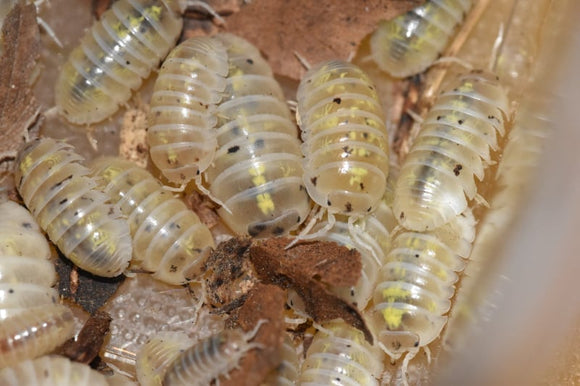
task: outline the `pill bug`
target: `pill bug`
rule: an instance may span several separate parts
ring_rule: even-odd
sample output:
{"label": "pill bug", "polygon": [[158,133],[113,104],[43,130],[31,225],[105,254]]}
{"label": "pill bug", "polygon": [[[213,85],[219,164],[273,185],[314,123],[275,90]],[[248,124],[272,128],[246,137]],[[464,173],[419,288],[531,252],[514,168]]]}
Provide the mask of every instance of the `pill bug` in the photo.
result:
{"label": "pill bug", "polygon": [[99,276],[112,277],[121,274],[128,265],[132,254],[131,241],[128,224],[120,216],[117,209],[108,203],[108,196],[98,189],[98,183],[90,175],[90,170],[82,164],[83,159],[69,144],[49,138],[42,138],[26,143],[17,156],[14,174],[16,186],[25,203],[38,223],[65,256],[82,269]]}
{"label": "pill bug", "polygon": [[478,197],[474,176],[482,181],[485,169],[491,162],[489,149],[498,150],[498,143],[496,131],[503,137],[508,113],[508,99],[505,91],[493,74],[475,71],[461,77],[451,90],[441,94],[421,124],[421,129],[402,165],[395,189],[393,209],[401,225],[408,229],[419,231],[432,230],[444,224],[464,211],[468,207],[467,199],[471,200]]}
{"label": "pill bug", "polygon": [[384,367],[383,362],[384,353],[376,346],[372,346],[366,341],[363,333],[339,319],[323,324],[323,329],[317,332],[307,352],[305,360],[302,365],[298,384],[305,386],[326,385],[378,385]]}
{"label": "pill bug", "polygon": [[215,126],[217,122],[215,111],[226,85],[225,78],[228,72],[227,52],[219,40],[207,37],[195,37],[185,41],[172,50],[162,65],[156,82],[151,100],[147,136],[152,161],[170,182],[184,184],[195,178],[199,179],[198,186],[201,186],[201,174],[212,162],[217,145]]}
{"label": "pill bug", "polygon": [[183,21],[181,16],[187,7],[193,4],[208,7],[204,2],[185,0],[121,0],[114,3],[110,9],[103,13],[99,21],[94,23],[82,38],[80,43],[70,54],[59,74],[55,90],[55,99],[58,112],[71,122],[77,124],[87,124],[101,121],[114,113],[120,105],[128,101],[132,92],[140,87],[142,82],[174,46],[181,32]]}
{"label": "pill bug", "polygon": [[23,361],[12,367],[0,370],[0,384],[7,386],[21,386],[25,385],[46,386],[61,386],[65,385],[86,386],[105,386],[109,385],[105,376],[95,370],[91,369],[89,365],[71,361],[70,359],[59,356],[45,356],[37,359]]}
{"label": "pill bug", "polygon": [[252,331],[244,332],[240,329],[226,330],[202,340],[181,353],[167,369],[162,384],[167,386],[178,385],[208,385],[213,380],[226,375],[235,368],[248,351],[262,346],[258,343],[250,342],[257,333],[260,327],[266,321],[260,320]]}
{"label": "pill bug", "polygon": [[11,201],[0,203],[0,368],[14,365],[24,360],[38,357],[52,351],[73,336],[74,330],[74,320],[72,312],[66,307],[57,303],[59,297],[57,291],[52,288],[56,281],[56,272],[49,259],[51,255],[49,245],[31,215],[26,209]]}
{"label": "pill bug", "polygon": [[160,332],[146,342],[139,350],[136,357],[136,373],[140,386],[161,386],[162,379],[167,369],[171,364],[181,353],[196,343],[184,333],[176,332]]}
{"label": "pill bug", "polygon": [[380,69],[395,77],[406,77],[420,73],[427,69],[438,58],[449,43],[457,28],[462,22],[466,14],[472,6],[472,0],[428,0],[423,4],[406,13],[388,21],[381,21],[371,36],[370,40],[371,56]]}
{"label": "pill bug", "polygon": [[393,236],[391,248],[379,273],[379,279],[373,295],[372,320],[374,332],[381,347],[394,361],[407,352],[403,362],[402,369],[405,375],[408,363],[422,347],[428,352],[428,344],[438,337],[447,320],[446,314],[450,308],[450,300],[455,291],[454,284],[459,276],[455,273],[464,270],[465,260],[469,256],[475,235],[475,219],[469,209],[448,223],[432,232],[414,232],[401,229]]}
{"label": "pill bug", "polygon": [[301,80],[297,93],[297,119],[302,132],[304,161],[304,172],[303,181],[310,196],[320,207],[326,208],[330,214],[343,214],[349,216],[363,216],[374,210],[385,191],[389,166],[388,145],[384,114],[375,87],[365,73],[359,68],[351,63],[335,60],[322,63],[309,70]]}
{"label": "pill bug", "polygon": [[197,274],[209,249],[214,247],[214,242],[210,231],[200,220],[198,216],[180,200],[173,197],[172,193],[164,189],[161,184],[151,173],[129,161],[114,157],[104,157],[91,162],[91,168],[95,176],[101,178],[104,182],[103,190],[124,215],[127,216],[133,243],[133,255],[135,263],[140,265],[143,269],[154,272],[153,277],[170,284],[182,284]]}
{"label": "pill bug", "polygon": [[287,233],[298,226],[306,217],[310,209],[309,199],[302,183],[302,159],[296,126],[292,121],[290,112],[278,83],[274,78],[270,67],[255,47],[242,38],[229,34],[219,34],[215,36],[225,45],[229,59],[229,73],[224,97],[217,109],[218,125],[217,134],[218,148],[213,163],[206,171],[205,177],[212,194],[230,209],[230,214],[221,207],[219,214],[226,224],[238,234],[247,234],[254,237],[280,236]]}

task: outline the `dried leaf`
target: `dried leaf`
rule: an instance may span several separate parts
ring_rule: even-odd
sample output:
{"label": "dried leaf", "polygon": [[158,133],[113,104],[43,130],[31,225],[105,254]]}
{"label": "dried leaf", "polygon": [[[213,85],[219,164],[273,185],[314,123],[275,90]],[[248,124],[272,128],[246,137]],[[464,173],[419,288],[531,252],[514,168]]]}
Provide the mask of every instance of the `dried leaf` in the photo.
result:
{"label": "dried leaf", "polygon": [[292,240],[287,238],[277,238],[257,242],[250,247],[250,257],[259,279],[264,283],[275,284],[284,288],[292,288],[300,295],[305,305],[305,310],[312,319],[319,323],[337,318],[341,318],[346,322],[362,331],[369,342],[373,341],[372,336],[362,317],[354,305],[350,304],[329,291],[327,286],[350,286],[356,284],[360,276],[362,268],[359,251],[349,249],[332,242],[326,242],[320,241],[300,244],[290,249],[284,249]]}
{"label": "dried leaf", "polygon": [[4,45],[4,54],[0,59],[0,163],[15,157],[18,149],[28,139],[28,129],[35,121],[39,113],[39,107],[34,97],[31,87],[37,60],[39,56],[39,48],[40,44],[38,27],[36,19],[36,7],[32,4],[25,6],[18,2],[6,17],[2,30]]}
{"label": "dried leaf", "polygon": [[382,19],[390,19],[420,4],[422,0],[367,0],[363,2],[327,0],[314,1],[308,0],[255,0],[241,7],[240,11],[227,18],[225,27],[228,31],[244,37],[257,46],[267,57],[275,73],[298,80],[304,71],[304,67],[296,58],[294,52],[296,52],[311,64],[330,59],[347,59],[356,51],[361,40],[376,28],[377,22]]}
{"label": "dried leaf", "polygon": [[94,315],[89,318],[77,336],[76,341],[74,338],[65,343],[61,350],[62,355],[67,357],[74,361],[86,364],[90,363],[96,358],[108,332],[112,319],[108,313],[101,311],[97,311]]}

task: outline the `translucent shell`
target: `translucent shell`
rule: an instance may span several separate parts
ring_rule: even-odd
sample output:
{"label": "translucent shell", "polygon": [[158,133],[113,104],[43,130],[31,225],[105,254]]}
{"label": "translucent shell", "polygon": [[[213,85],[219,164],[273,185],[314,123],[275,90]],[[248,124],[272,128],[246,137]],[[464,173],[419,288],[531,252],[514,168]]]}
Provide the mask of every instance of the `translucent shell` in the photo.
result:
{"label": "translucent shell", "polygon": [[448,45],[458,26],[472,6],[472,0],[427,0],[425,3],[406,13],[388,21],[381,21],[371,37],[370,42],[372,58],[381,69],[395,77],[406,77],[420,73],[427,69],[441,54]]}
{"label": "translucent shell", "polygon": [[63,386],[67,385],[82,386],[108,386],[109,384],[104,375],[94,370],[88,365],[72,361],[68,358],[57,356],[45,356],[34,360],[23,361],[12,367],[0,370],[0,384],[7,386]]}
{"label": "translucent shell", "polygon": [[300,82],[297,94],[297,119],[302,131],[304,162],[304,175],[303,180],[309,195],[316,203],[334,213],[350,215],[363,215],[373,210],[385,192],[387,175],[389,168],[388,145],[384,114],[375,87],[365,73],[353,64],[341,61],[328,61],[309,70]]}
{"label": "translucent shell", "polygon": [[73,336],[74,330],[74,320],[72,312],[66,307],[57,303],[59,293],[50,287],[56,282],[56,273],[53,265],[48,259],[50,255],[49,245],[29,212],[18,204],[9,201],[0,204],[0,368],[14,365],[24,360],[35,358],[52,351]]}
{"label": "translucent shell", "polygon": [[231,214],[222,208],[218,212],[228,226],[237,233],[258,237],[276,236],[286,234],[303,222],[310,210],[308,196],[302,184],[302,159],[296,126],[293,122],[280,86],[274,78],[270,67],[255,47],[245,40],[230,34],[215,35],[226,47],[229,59],[229,70],[225,95],[217,110],[218,124],[217,134],[218,148],[213,163],[207,170],[205,176],[211,192],[231,210]]}
{"label": "translucent shell", "polygon": [[317,332],[308,350],[305,360],[302,365],[298,384],[305,386],[350,385],[378,385],[384,368],[383,361],[384,354],[378,347],[369,345],[362,332],[339,319],[323,325],[324,329]]}
{"label": "translucent shell", "polygon": [[228,72],[227,54],[224,47],[218,40],[207,37],[194,37],[185,41],[172,50],[161,67],[152,95],[147,136],[152,161],[169,181],[180,184],[185,183],[200,175],[212,162],[217,145],[215,126],[217,122],[215,111],[226,85],[225,78]]}
{"label": "translucent shell", "polygon": [[288,335],[285,335],[283,343],[280,350],[282,361],[264,380],[262,383],[263,386],[291,386],[296,385],[299,375],[299,357],[296,348]]}
{"label": "translucent shell", "polygon": [[498,149],[496,132],[503,136],[509,110],[507,94],[494,75],[480,72],[473,72],[460,78],[451,90],[440,95],[421,125],[421,129],[401,167],[400,175],[396,183],[393,210],[401,225],[408,229],[419,231],[432,230],[446,223],[467,209],[467,201],[476,197],[477,193],[474,176],[481,180],[484,176],[484,171],[490,161],[490,149]]}
{"label": "translucent shell", "polygon": [[374,304],[373,312],[377,338],[395,359],[407,351],[417,352],[419,348],[427,345],[439,335],[447,320],[446,314],[450,307],[450,300],[455,291],[454,284],[458,278],[456,273],[463,270],[475,236],[475,220],[470,211],[466,211],[447,224],[432,232],[423,233],[403,231],[393,237],[391,249],[379,274],[379,283],[375,289],[373,298]]}
{"label": "translucent shell", "polygon": [[255,335],[256,330],[245,333],[240,330],[226,330],[202,340],[186,350],[182,352],[178,356],[168,368],[162,383],[165,386],[182,385],[208,385],[213,380],[221,376],[225,376],[236,367],[243,356],[249,351],[260,346],[258,344],[248,342]]}
{"label": "translucent shell", "polygon": [[114,3],[86,33],[77,47],[71,52],[60,73],[56,83],[55,98],[58,112],[72,123],[83,124],[98,122],[112,115],[120,105],[128,101],[133,91],[139,88],[142,82],[174,46],[181,32],[183,22],[176,1],[146,0],[121,0]]}
{"label": "translucent shell", "polygon": [[105,182],[104,190],[112,202],[118,206],[123,214],[127,217],[133,241],[133,251],[134,259],[143,269],[154,272],[153,277],[170,284],[181,284],[196,276],[208,251],[215,246],[211,233],[194,212],[188,209],[182,201],[173,197],[172,193],[163,189],[162,185],[148,171],[137,166],[132,162],[112,157],[96,159],[91,166],[95,176],[102,178]]}
{"label": "translucent shell", "polygon": [[59,248],[64,255],[80,268],[99,276],[114,277],[122,273],[129,264],[132,252],[129,228],[125,220],[120,219],[120,213],[109,204],[107,195],[97,189],[97,183],[89,174],[89,169],[81,164],[83,159],[70,145],[48,138],[28,142],[18,155],[14,174],[17,188],[25,203],[42,228]]}

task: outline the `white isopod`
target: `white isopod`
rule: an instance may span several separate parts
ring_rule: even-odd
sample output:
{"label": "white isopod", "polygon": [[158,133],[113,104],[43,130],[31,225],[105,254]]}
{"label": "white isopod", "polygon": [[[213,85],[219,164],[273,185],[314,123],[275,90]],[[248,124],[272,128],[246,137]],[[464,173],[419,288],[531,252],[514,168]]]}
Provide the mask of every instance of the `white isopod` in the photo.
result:
{"label": "white isopod", "polygon": [[124,215],[127,216],[133,241],[133,251],[134,259],[143,269],[154,272],[153,277],[171,284],[182,284],[197,275],[207,253],[214,245],[212,234],[195,213],[187,208],[184,203],[162,187],[161,183],[146,170],[129,161],[114,157],[104,157],[94,161],[91,166],[95,175],[105,181],[104,190],[112,202],[116,204]]}
{"label": "white isopod", "polygon": [[464,211],[468,204],[467,199],[471,200],[478,197],[474,176],[482,181],[485,169],[491,161],[489,149],[498,150],[497,132],[503,137],[509,110],[508,99],[505,91],[494,75],[476,70],[461,77],[451,90],[439,95],[434,105],[421,124],[421,129],[402,165],[399,177],[396,184],[393,210],[401,225],[408,229],[419,231],[432,230],[446,223]]}
{"label": "white isopod", "polygon": [[423,346],[427,350],[426,346],[438,337],[447,320],[446,314],[451,306],[450,300],[455,291],[454,284],[458,278],[457,273],[465,268],[465,258],[469,257],[472,243],[475,237],[475,220],[470,209],[435,231],[419,233],[400,229],[393,237],[392,246],[380,271],[378,283],[374,291],[372,311],[375,335],[381,347],[393,360],[408,352],[403,362],[402,369],[405,375],[408,363]]}
{"label": "white isopod", "polygon": [[121,0],[114,3],[86,33],[79,44],[70,54],[60,73],[56,83],[55,96],[58,112],[72,123],[83,124],[101,121],[114,113],[120,105],[128,101],[132,92],[140,87],[142,82],[174,46],[182,30],[183,21],[181,15],[190,4],[204,7],[210,12],[214,12],[203,1],[177,0]]}
{"label": "white isopod", "polygon": [[238,234],[248,234],[254,237],[263,237],[283,235],[296,228],[306,217],[310,209],[310,203],[302,182],[302,159],[296,125],[292,122],[291,115],[280,86],[274,78],[270,67],[255,47],[242,38],[229,34],[220,34],[215,37],[222,41],[228,52],[229,70],[225,95],[217,110],[218,124],[217,134],[218,148],[213,163],[207,170],[205,176],[212,194],[230,209],[230,214],[222,208],[218,211],[225,223]]}
{"label": "white isopod", "polygon": [[132,251],[128,224],[120,218],[121,214],[109,203],[107,195],[98,189],[98,184],[95,179],[89,176],[90,170],[82,164],[83,157],[76,153],[70,145],[48,138],[29,141],[18,154],[14,175],[17,188],[25,203],[41,227],[66,257],[79,267],[98,276],[113,277],[122,273],[130,262]]}
{"label": "white isopod", "polygon": [[185,41],[172,50],[161,66],[151,100],[147,138],[151,160],[170,182],[184,184],[196,178],[201,187],[201,175],[212,162],[217,146],[216,132],[214,128],[217,122],[216,107],[221,100],[226,84],[225,78],[228,73],[228,60],[226,51],[219,40],[207,37],[195,37]]}
{"label": "white isopod", "polygon": [[56,281],[56,272],[49,259],[51,255],[49,245],[29,212],[21,206],[8,200],[0,205],[0,368],[14,365],[26,359],[32,359],[50,352],[73,336],[74,328],[74,318],[72,312],[66,307],[57,303],[59,297],[57,291],[52,288]]}
{"label": "white isopod", "polygon": [[406,77],[420,73],[427,69],[438,58],[449,43],[458,26],[462,22],[472,5],[472,0],[427,0],[425,3],[389,21],[382,21],[370,38],[371,56],[378,66],[384,71],[396,77]]}
{"label": "white isopod", "polygon": [[305,360],[302,365],[298,384],[302,386],[319,386],[338,385],[361,386],[378,386],[384,366],[383,361],[384,353],[376,346],[372,346],[366,341],[363,332],[345,323],[341,318],[333,321],[323,324],[323,329],[317,332],[307,352]]}
{"label": "white isopod", "polygon": [[58,356],[45,356],[38,359],[23,361],[12,367],[0,370],[0,384],[7,386],[63,386],[67,385],[82,386],[108,386],[109,384],[105,376],[85,364],[74,362],[67,358]]}

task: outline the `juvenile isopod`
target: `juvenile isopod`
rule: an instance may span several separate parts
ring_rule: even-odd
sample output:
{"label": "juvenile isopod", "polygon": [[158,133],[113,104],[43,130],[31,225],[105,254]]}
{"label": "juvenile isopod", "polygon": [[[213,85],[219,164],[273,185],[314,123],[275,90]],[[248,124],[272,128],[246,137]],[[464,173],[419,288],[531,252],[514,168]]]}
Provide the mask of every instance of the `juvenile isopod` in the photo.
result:
{"label": "juvenile isopod", "polygon": [[50,352],[73,336],[74,328],[74,318],[72,312],[65,306],[58,304],[58,292],[52,288],[56,281],[56,274],[53,264],[48,260],[51,255],[49,246],[40,229],[28,211],[23,207],[10,201],[0,204],[0,368],[14,365],[26,359],[32,359]]}
{"label": "juvenile isopod", "polygon": [[361,217],[373,211],[385,192],[389,165],[387,134],[384,113],[374,85],[366,74],[359,67],[347,62],[335,60],[322,63],[309,70],[301,80],[297,93],[297,119],[302,132],[304,161],[304,173],[303,180],[309,195],[320,207],[326,208],[329,214],[343,214],[351,217]]}
{"label": "juvenile isopod", "polygon": [[99,276],[114,277],[122,273],[128,265],[132,254],[131,239],[128,225],[116,208],[109,204],[107,195],[98,189],[97,181],[89,176],[90,170],[82,164],[83,157],[76,153],[71,145],[49,138],[42,138],[26,143],[17,156],[14,175],[16,186],[25,203],[40,226],[65,256],[82,269]]}
{"label": "juvenile isopod", "polygon": [[393,210],[401,225],[408,229],[419,231],[432,230],[444,224],[464,211],[468,204],[467,199],[471,200],[478,197],[474,176],[482,181],[485,169],[490,162],[490,149],[498,150],[497,132],[503,137],[509,112],[508,99],[506,92],[494,75],[479,71],[475,71],[461,77],[451,90],[439,95],[434,105],[421,124],[421,129],[401,167],[400,174],[396,184]]}
{"label": "juvenile isopod", "polygon": [[464,269],[466,260],[469,256],[475,235],[475,220],[470,209],[435,231],[419,233],[401,229],[394,235],[391,248],[379,273],[378,284],[374,291],[372,313],[375,335],[381,347],[394,361],[406,352],[402,367],[403,376],[406,372],[408,363],[422,347],[428,350],[427,345],[438,337],[447,320],[446,315],[450,308],[450,300],[455,291],[454,283],[459,279],[456,273]]}
{"label": "juvenile isopod", "polygon": [[128,101],[132,92],[140,87],[142,82],[174,46],[182,30],[182,14],[189,5],[208,6],[204,2],[187,0],[121,0],[114,3],[110,9],[103,13],[100,20],[94,23],[81,40],[80,44],[72,51],[60,72],[56,83],[55,98],[58,112],[71,122],[77,124],[87,124],[100,121],[112,115],[120,105]]}
{"label": "juvenile isopod", "polygon": [[303,222],[310,210],[310,201],[302,183],[302,159],[296,126],[293,121],[280,86],[274,78],[270,67],[255,47],[242,38],[229,34],[219,34],[215,36],[225,45],[228,54],[229,70],[225,95],[217,109],[217,136],[218,148],[213,163],[206,171],[205,177],[212,194],[230,209],[230,214],[221,207],[219,214],[227,225],[238,234],[247,234],[254,237],[280,236],[287,233]]}
{"label": "juvenile isopod", "polygon": [[378,386],[384,366],[383,361],[384,353],[376,346],[372,346],[366,341],[363,333],[340,319],[323,324],[323,329],[317,332],[307,352],[306,357],[302,365],[298,384],[304,386],[351,385]]}
{"label": "juvenile isopod", "polygon": [[420,73],[427,69],[442,53],[449,43],[457,28],[462,22],[466,14],[472,6],[472,0],[429,0],[406,13],[388,21],[382,21],[372,35],[370,40],[371,56],[379,68],[395,77],[406,77]]}
{"label": "juvenile isopod", "polygon": [[182,284],[195,275],[204,261],[206,254],[214,245],[212,234],[193,211],[189,210],[184,203],[162,187],[161,183],[146,170],[137,166],[132,162],[113,157],[104,157],[94,161],[91,165],[94,175],[104,180],[104,190],[114,204],[119,206],[120,211],[127,217],[132,238],[134,259],[143,269],[154,272],[153,277],[170,284]]}
{"label": "juvenile isopod", "polygon": [[59,356],[45,356],[38,359],[23,361],[12,367],[0,370],[0,384],[7,386],[62,386],[66,385],[85,386],[108,386],[109,384],[105,376],[97,371],[92,369],[89,365],[71,361],[70,359]]}
{"label": "juvenile isopod", "polygon": [[216,131],[213,127],[217,124],[216,107],[221,99],[226,86],[225,78],[228,73],[228,60],[226,50],[219,40],[207,37],[195,37],[185,41],[172,50],[161,66],[151,99],[147,137],[151,159],[169,181],[178,184],[184,184],[196,178],[201,187],[201,175],[208,167],[212,161],[217,147]]}

